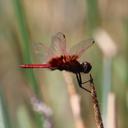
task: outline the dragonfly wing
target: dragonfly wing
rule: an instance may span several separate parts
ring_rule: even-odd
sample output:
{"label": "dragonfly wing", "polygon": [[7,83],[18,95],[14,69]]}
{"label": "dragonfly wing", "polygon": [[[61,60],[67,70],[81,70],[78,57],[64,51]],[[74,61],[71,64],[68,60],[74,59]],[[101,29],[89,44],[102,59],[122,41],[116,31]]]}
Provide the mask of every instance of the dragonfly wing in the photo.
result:
{"label": "dragonfly wing", "polygon": [[60,32],[59,32],[53,36],[52,39],[51,46],[50,47],[53,51],[54,52],[54,56],[63,55],[65,55],[67,53],[66,48],[66,39],[64,34]]}
{"label": "dragonfly wing", "polygon": [[71,55],[78,55],[80,58],[83,53],[84,52],[91,46],[93,45],[95,41],[92,39],[87,39],[89,40],[85,40],[81,41],[77,44],[72,47],[69,52]]}
{"label": "dragonfly wing", "polygon": [[48,62],[49,59],[50,61],[51,56],[52,58],[53,53],[51,49],[52,48],[50,48],[42,43],[40,42],[36,43],[33,43],[32,47],[33,46],[34,53],[37,59],[42,63],[43,63],[46,62],[44,63]]}

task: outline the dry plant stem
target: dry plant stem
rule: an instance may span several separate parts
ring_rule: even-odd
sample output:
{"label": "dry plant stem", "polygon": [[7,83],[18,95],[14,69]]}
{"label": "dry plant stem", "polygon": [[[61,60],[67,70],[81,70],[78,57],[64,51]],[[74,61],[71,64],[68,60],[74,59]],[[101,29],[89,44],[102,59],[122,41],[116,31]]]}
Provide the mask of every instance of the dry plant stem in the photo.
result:
{"label": "dry plant stem", "polygon": [[116,109],[117,111],[116,101],[116,97],[114,93],[113,92],[109,92],[108,96],[107,109],[107,128],[117,128],[117,112]]}
{"label": "dry plant stem", "polygon": [[90,78],[91,82],[90,80],[91,94],[92,98],[93,106],[95,117],[96,124],[97,128],[104,128],[102,119],[100,110],[97,97],[96,92],[96,91],[93,81],[91,74],[90,76],[91,80]]}
{"label": "dry plant stem", "polygon": [[67,87],[70,99],[70,103],[73,115],[75,122],[75,128],[86,128],[86,126],[84,126],[83,120],[82,120],[80,112],[80,98],[76,91],[74,87],[73,81],[71,76],[70,73],[63,71],[64,78],[67,85]]}

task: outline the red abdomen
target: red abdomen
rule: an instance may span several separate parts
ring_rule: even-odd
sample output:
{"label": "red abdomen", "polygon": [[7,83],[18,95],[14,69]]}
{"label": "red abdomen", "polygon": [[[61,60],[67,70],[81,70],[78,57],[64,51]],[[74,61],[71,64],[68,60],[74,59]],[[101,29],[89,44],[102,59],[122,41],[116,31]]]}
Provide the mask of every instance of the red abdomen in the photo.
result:
{"label": "red abdomen", "polygon": [[19,66],[22,68],[50,68],[50,64],[24,64]]}

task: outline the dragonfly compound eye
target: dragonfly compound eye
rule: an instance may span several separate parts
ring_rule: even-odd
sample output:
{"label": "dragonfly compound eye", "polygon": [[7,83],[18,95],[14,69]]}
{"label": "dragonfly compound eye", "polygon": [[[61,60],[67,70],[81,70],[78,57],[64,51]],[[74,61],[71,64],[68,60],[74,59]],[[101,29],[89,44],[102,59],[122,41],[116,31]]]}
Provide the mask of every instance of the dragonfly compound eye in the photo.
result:
{"label": "dragonfly compound eye", "polygon": [[92,67],[90,63],[87,62],[83,62],[85,63],[82,63],[83,68],[83,72],[86,73],[90,72],[90,71]]}

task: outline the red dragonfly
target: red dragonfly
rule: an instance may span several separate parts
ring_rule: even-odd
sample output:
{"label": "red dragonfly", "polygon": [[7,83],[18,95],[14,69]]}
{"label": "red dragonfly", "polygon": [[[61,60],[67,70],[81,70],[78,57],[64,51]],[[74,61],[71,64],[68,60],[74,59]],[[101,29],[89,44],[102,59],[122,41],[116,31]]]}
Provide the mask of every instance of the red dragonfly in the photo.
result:
{"label": "red dragonfly", "polygon": [[61,70],[59,71],[65,70],[76,74],[76,76],[79,86],[83,89],[89,92],[91,92],[90,91],[82,86],[82,84],[83,84],[90,81],[82,82],[81,75],[80,73],[89,73],[92,67],[90,63],[86,61],[82,63],[80,63],[79,59],[83,53],[84,52],[95,42],[93,39],[84,40],[80,42],[74,46],[69,50],[67,49],[66,44],[66,38],[64,34],[60,32],[59,32],[53,36],[52,39],[51,46],[49,47],[44,46],[46,45],[41,44],[42,50],[44,49],[45,51],[45,61],[47,62],[40,64],[24,64],[19,66],[22,68],[47,68],[53,70]]}

